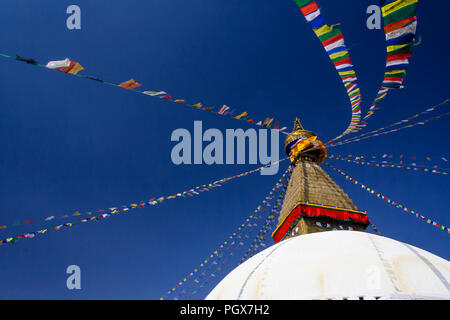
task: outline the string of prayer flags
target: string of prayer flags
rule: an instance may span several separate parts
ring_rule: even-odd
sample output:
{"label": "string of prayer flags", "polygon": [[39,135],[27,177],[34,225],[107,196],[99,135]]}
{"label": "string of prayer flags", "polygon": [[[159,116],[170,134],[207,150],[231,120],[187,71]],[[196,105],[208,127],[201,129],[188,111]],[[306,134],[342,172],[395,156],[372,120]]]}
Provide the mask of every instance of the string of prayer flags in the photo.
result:
{"label": "string of prayer flags", "polygon": [[[223,271],[225,271],[225,265],[238,253],[238,249],[244,246],[246,241],[250,239],[250,234],[254,228],[258,226],[257,221],[263,218],[262,213],[272,207],[270,202],[274,197],[274,192],[283,184],[279,183],[284,179],[285,173],[272,190],[272,193],[265,197],[265,198],[254,212],[254,214],[250,221],[244,226],[244,231],[242,231],[237,236],[234,234],[234,239],[230,237],[228,239],[228,247],[218,251],[218,255],[209,257],[210,262],[202,268],[203,272],[197,273],[197,277],[191,281],[190,285],[184,289],[183,288],[173,300],[177,300],[186,296],[187,299],[192,299],[192,296],[199,293],[207,284],[213,281],[215,277]],[[271,217],[272,213],[268,215]],[[204,261],[205,264],[208,261]]]}
{"label": "string of prayer flags", "polygon": [[[254,212],[253,223],[250,221],[247,225],[247,232],[242,235],[244,236],[239,239],[243,241],[236,242],[239,240],[231,242],[231,244],[227,249],[223,249],[221,254],[219,254],[218,258],[223,258],[225,255],[225,259],[220,264],[218,260],[213,260],[213,263],[210,263],[209,271],[212,271],[209,277],[203,272],[199,275],[197,279],[190,285],[191,289],[194,288],[193,294],[198,293],[198,291],[211,281],[214,275],[216,275],[223,270],[223,266],[229,261],[230,256],[234,256],[234,251],[231,251],[233,243],[236,244],[235,249],[237,249],[243,246],[246,239],[249,239],[249,233],[253,228],[258,226],[255,222],[256,217],[262,218],[261,213],[266,210],[270,209],[272,207],[271,200],[274,199],[275,194],[281,186],[283,186],[282,182],[287,174],[291,172],[289,167],[283,175],[279,181],[261,203]],[[202,277],[207,279],[202,282]],[[191,294],[187,299],[191,299]],[[227,239],[231,241],[231,237]],[[215,268],[215,270],[211,269]],[[195,287],[199,287],[198,289]]]}
{"label": "string of prayer flags", "polygon": [[330,141],[330,143],[348,134],[360,130],[359,126],[361,117],[361,110],[360,106],[362,102],[360,89],[357,83],[357,75],[351,60],[348,48],[346,47],[343,35],[340,29],[336,27],[338,25],[327,25],[316,2],[312,0],[294,0],[307,21],[322,44],[342,81],[347,92],[350,102],[352,114],[350,123],[344,132]]}
{"label": "string of prayer flags", "polygon": [[263,241],[264,242],[267,234],[271,234],[271,230],[276,226],[277,222],[277,218],[280,212],[282,204],[282,200],[285,194],[290,180],[290,175],[284,184],[283,189],[281,190],[275,205],[274,205],[270,215],[266,219],[262,227],[259,231],[254,240],[251,244],[241,260],[240,259],[240,264],[241,264],[251,257],[255,255],[258,251],[264,247]]}
{"label": "string of prayer flags", "polygon": [[270,215],[266,219],[263,225],[245,253],[243,257],[240,261],[240,264],[244,263],[247,260],[256,254],[260,249],[264,248],[263,242],[266,238],[266,234],[271,234],[270,230],[274,228],[273,222],[276,222],[279,212],[279,210],[272,210]]}
{"label": "string of prayer flags", "polygon": [[365,121],[370,118],[375,112],[378,103],[387,96],[389,90],[404,88],[404,81],[406,74],[406,69],[409,64],[409,59],[412,55],[412,49],[417,27],[416,6],[419,0],[382,0],[382,13],[384,25],[384,30],[386,42],[386,51],[387,51],[385,72],[382,84],[372,104],[364,118]]}
{"label": "string of prayer flags", "polygon": [[[175,299],[182,298],[187,295],[187,299],[191,299],[193,295],[197,294],[221,272],[224,270],[224,266],[235,254],[238,249],[244,246],[245,239],[249,239],[249,235],[252,229],[258,226],[254,221],[247,224],[247,233],[241,233],[241,238],[237,237],[242,241],[233,241],[227,249],[222,250],[222,253],[218,255],[216,259],[209,263],[209,267],[198,276],[190,285],[187,289],[182,289]],[[275,191],[280,187],[285,176],[289,175],[281,190],[275,205],[271,205],[270,201],[276,197],[273,192],[265,198],[255,211],[254,220],[258,218],[262,219],[262,212],[271,208],[272,209],[255,239],[250,246],[251,249],[249,254],[253,255],[258,250],[266,246],[263,242],[265,235],[275,226],[268,225],[268,221],[275,221],[281,207],[281,200],[284,196],[291,173],[292,173],[291,168],[288,168],[279,181],[271,191]],[[259,215],[255,214],[259,211]]]}
{"label": "string of prayer flags", "polygon": [[449,103],[450,99],[446,99],[440,103],[429,108],[417,114],[415,114],[409,117],[402,120],[380,128],[360,135],[343,141],[338,142],[338,143],[333,145],[333,146],[343,144],[346,142],[350,141],[372,134],[394,127],[408,122],[421,116],[429,113],[434,111],[439,107],[444,106],[448,106],[448,101]]}
{"label": "string of prayer flags", "polygon": [[372,166],[384,168],[397,168],[419,172],[424,172],[436,174],[448,175],[448,172],[440,170],[437,167],[435,168],[424,167],[423,165],[410,164],[410,165],[399,163],[395,163],[384,161],[382,163],[376,162],[372,160],[370,161],[351,159],[344,157],[340,157],[338,156],[336,157],[331,156],[328,158],[333,159],[340,160],[355,164],[362,165]]}
{"label": "string of prayer flags", "polygon": [[450,235],[450,228],[443,225],[418,213],[411,209],[377,192],[373,189],[362,183],[354,179],[341,170],[336,168],[328,163],[325,164],[345,177],[346,180],[358,185],[363,189],[371,194],[372,194],[390,204],[403,211],[403,212],[410,213],[420,220],[436,227],[443,231],[447,231]]}
{"label": "string of prayer flags", "polygon": [[[149,96],[154,97],[188,107],[228,117],[245,122],[251,125],[261,126],[267,128],[271,128],[271,124],[274,118],[266,118],[263,125],[263,121],[257,121],[249,115],[246,111],[238,113],[238,116],[234,116],[235,110],[228,111],[231,108],[225,105],[217,109],[211,106],[205,106],[201,103],[189,104],[184,98],[176,98],[164,91],[158,90],[146,90],[142,91],[135,88],[142,86],[142,84],[137,82],[133,79],[117,84],[105,81],[98,77],[80,74],[77,73],[84,69],[78,62],[70,60],[69,57],[63,60],[47,62],[47,65],[42,65],[33,59],[23,58],[17,55],[15,56],[10,56],[6,54],[0,53],[2,57],[21,61],[40,67],[52,70],[56,70],[70,74],[75,75],[80,78],[84,78],[102,83],[106,85],[118,87],[129,90]],[[285,131],[288,127],[280,127],[279,122],[275,122],[277,123],[276,127],[272,128],[282,133],[288,135]]]}
{"label": "string of prayer flags", "polygon": [[328,148],[346,144],[356,142],[367,139],[396,132],[401,130],[410,128],[414,127],[418,125],[424,125],[429,122],[438,120],[446,116],[450,115],[450,111],[446,113],[442,114],[411,124],[401,127],[393,129],[386,131],[376,133],[371,135],[365,136],[363,137],[359,136],[349,139],[345,141],[338,142],[329,146],[328,147]]}
{"label": "string of prayer flags", "polygon": [[[423,167],[427,166],[431,166],[436,169],[450,170],[450,168],[444,168],[440,167],[440,164],[433,164],[435,165],[418,163],[415,160],[419,157],[413,156],[407,156],[403,154],[398,155],[388,154],[378,155],[380,156],[374,155],[349,155],[330,155],[329,158],[341,159],[345,160],[349,159],[370,162],[376,162],[376,159],[379,159],[383,163],[392,164],[391,161],[395,161],[399,164]],[[446,162],[444,157],[433,156],[433,157],[428,156],[424,157],[420,157],[425,159],[429,162],[433,161]],[[406,161],[415,161],[412,163],[406,163]],[[389,159],[387,161],[382,159]],[[398,158],[400,160],[394,160]]]}
{"label": "string of prayer flags", "polygon": [[[241,233],[241,237],[238,236],[239,240],[232,241],[230,245],[227,249],[223,249],[216,259],[209,263],[209,267],[200,274],[192,281],[187,290],[185,289],[180,292],[183,294],[188,294],[187,299],[191,299],[193,295],[198,294],[208,283],[212,282],[217,275],[222,271],[225,271],[224,265],[232,259],[237,252],[237,250],[245,245],[246,240],[249,240],[249,236],[252,229],[258,226],[255,219],[258,218],[262,219],[262,212],[273,208],[269,214],[268,218],[274,217],[274,208],[279,206],[278,203],[278,199],[276,205],[272,206],[271,200],[275,198],[274,193],[270,193],[257,209],[259,215],[255,214],[253,220],[253,222],[247,223],[247,232]],[[286,174],[283,174],[283,176],[271,191],[275,191],[282,185],[281,182]],[[264,247],[265,245],[260,242],[258,237],[258,243],[251,246],[254,248]],[[263,229],[267,228],[267,223],[265,222]],[[175,300],[182,296],[178,295],[175,299]]]}
{"label": "string of prayer flags", "polygon": [[[190,189],[181,193],[177,193],[166,197],[162,196],[156,199],[152,198],[147,201],[143,201],[138,203],[134,203],[118,207],[113,207],[105,209],[101,209],[94,211],[90,211],[83,213],[77,211],[70,216],[77,216],[86,215],[89,216],[73,223],[58,225],[49,229],[58,230],[63,226],[71,226],[75,223],[82,223],[90,221],[98,221],[110,217],[111,215],[124,214],[131,210],[156,205],[161,203],[165,200],[181,197],[183,198],[192,197],[201,193],[209,191],[214,188],[219,187],[224,183],[234,179],[246,176],[259,171],[263,168],[270,166],[270,163],[265,166],[230,177],[224,178],[217,181]],[[34,235],[39,234],[43,234],[49,230],[48,228],[31,233]],[[50,221],[56,219],[56,217],[52,215],[43,219],[43,221]],[[16,220],[11,226],[16,226],[20,225],[20,221]],[[12,241],[0,240],[0,245],[2,244],[11,242]],[[21,235],[17,239],[28,238],[35,238]],[[287,157],[276,162],[279,163],[288,159],[290,159]],[[68,218],[68,215],[64,215],[59,218],[60,219]],[[27,220],[27,224],[33,223],[36,221]],[[0,227],[0,229],[7,229],[6,225]]]}
{"label": "string of prayer flags", "polygon": [[[238,227],[236,231],[229,236],[225,241],[204,260],[201,264],[185,277],[184,277],[183,281],[178,282],[178,284],[166,292],[159,300],[165,300],[175,291],[182,286],[192,277],[208,264],[216,260],[212,259],[219,254],[226,246],[230,244],[232,240],[236,238],[239,233],[245,229],[246,224],[250,222],[258,212],[262,209],[264,205],[268,205],[267,199],[270,199],[277,190],[283,186],[283,184],[277,183],[276,184],[262,202],[248,218]],[[282,182],[289,171],[292,169],[290,165],[279,180],[279,182]]]}

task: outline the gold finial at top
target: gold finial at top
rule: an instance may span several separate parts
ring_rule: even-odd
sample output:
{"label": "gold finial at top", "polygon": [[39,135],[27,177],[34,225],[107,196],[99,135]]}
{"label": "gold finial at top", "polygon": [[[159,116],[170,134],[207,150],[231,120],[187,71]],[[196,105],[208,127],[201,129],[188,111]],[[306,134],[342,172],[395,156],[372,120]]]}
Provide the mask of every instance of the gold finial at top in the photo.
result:
{"label": "gold finial at top", "polygon": [[292,142],[296,140],[301,137],[306,138],[312,137],[317,135],[311,131],[304,129],[301,123],[299,118],[296,118],[294,123],[293,132],[289,133],[285,141],[285,150],[287,150],[286,147]]}
{"label": "gold finial at top", "polygon": [[[285,150],[286,154],[290,157],[292,156],[291,151],[292,151],[291,147],[299,140],[309,140],[310,142],[306,148],[303,148],[302,154],[304,154],[302,158],[306,159],[307,157],[315,162],[323,163],[327,155],[326,149],[321,141],[317,140],[317,136],[314,132],[304,129],[298,117],[294,122],[294,127],[292,132],[287,135],[285,142]],[[298,157],[294,155],[294,159]],[[305,149],[312,149],[308,150]]]}
{"label": "gold finial at top", "polygon": [[294,126],[293,131],[300,130],[304,130],[304,128],[302,126],[299,118],[296,118],[295,123],[294,121]]}

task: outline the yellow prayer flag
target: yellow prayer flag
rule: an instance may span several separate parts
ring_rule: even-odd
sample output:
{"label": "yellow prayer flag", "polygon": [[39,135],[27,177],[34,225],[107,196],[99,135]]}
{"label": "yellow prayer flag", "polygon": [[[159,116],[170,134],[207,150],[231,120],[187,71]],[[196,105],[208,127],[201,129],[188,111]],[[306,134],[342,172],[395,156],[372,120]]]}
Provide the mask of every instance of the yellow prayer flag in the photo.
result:
{"label": "yellow prayer flag", "polygon": [[384,17],[388,15],[405,7],[418,2],[418,0],[399,0],[395,1],[382,7],[383,18]]}
{"label": "yellow prayer flag", "polygon": [[338,58],[347,54],[349,54],[349,52],[347,51],[339,51],[341,52],[334,53],[330,55],[330,59],[334,59]]}
{"label": "yellow prayer flag", "polygon": [[248,115],[247,112],[244,112],[239,115],[235,117],[235,119],[239,119],[243,117]]}
{"label": "yellow prayer flag", "polygon": [[355,71],[351,70],[349,71],[338,72],[338,74],[343,76],[346,75],[355,75]]}
{"label": "yellow prayer flag", "polygon": [[401,69],[399,70],[387,71],[386,70],[385,75],[389,75],[393,74],[402,73],[406,72],[406,69]]}
{"label": "yellow prayer flag", "polygon": [[397,45],[387,46],[387,51],[388,53],[394,51],[398,50],[409,45],[410,44],[400,44],[402,45]]}
{"label": "yellow prayer flag", "polygon": [[317,37],[319,37],[326,33],[327,33],[333,30],[333,27],[331,26],[325,25],[317,29],[313,29],[313,30]]}

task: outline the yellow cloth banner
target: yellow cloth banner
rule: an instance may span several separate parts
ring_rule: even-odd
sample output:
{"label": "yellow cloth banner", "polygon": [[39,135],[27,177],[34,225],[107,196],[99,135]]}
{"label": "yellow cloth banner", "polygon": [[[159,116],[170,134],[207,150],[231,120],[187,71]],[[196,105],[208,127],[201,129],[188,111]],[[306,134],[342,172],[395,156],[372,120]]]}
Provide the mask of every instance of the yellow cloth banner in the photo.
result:
{"label": "yellow cloth banner", "polygon": [[342,52],[338,52],[330,55],[330,59],[335,59],[343,56],[347,54],[349,54],[349,52],[347,51],[340,51]]}
{"label": "yellow cloth banner", "polygon": [[325,25],[317,29],[313,29],[313,30],[317,37],[319,37],[333,30],[333,27],[331,26]]}
{"label": "yellow cloth banner", "polygon": [[383,7],[382,8],[383,17],[387,16],[388,15],[405,7],[418,2],[418,0],[398,0],[396,1],[386,5]]}

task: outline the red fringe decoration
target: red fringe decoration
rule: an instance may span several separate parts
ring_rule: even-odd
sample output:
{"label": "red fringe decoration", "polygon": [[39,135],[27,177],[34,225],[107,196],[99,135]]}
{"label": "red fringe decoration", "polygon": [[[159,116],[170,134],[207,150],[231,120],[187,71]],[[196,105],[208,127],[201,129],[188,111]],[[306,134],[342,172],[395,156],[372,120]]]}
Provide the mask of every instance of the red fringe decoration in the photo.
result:
{"label": "red fringe decoration", "polygon": [[286,218],[283,222],[275,231],[272,236],[276,244],[277,243],[282,240],[284,236],[288,233],[292,225],[298,218],[302,216],[311,217],[326,217],[335,220],[346,221],[350,221],[363,224],[368,225],[370,222],[367,216],[364,212],[355,211],[337,208],[324,207],[322,206],[303,203],[299,203],[291,212]]}

